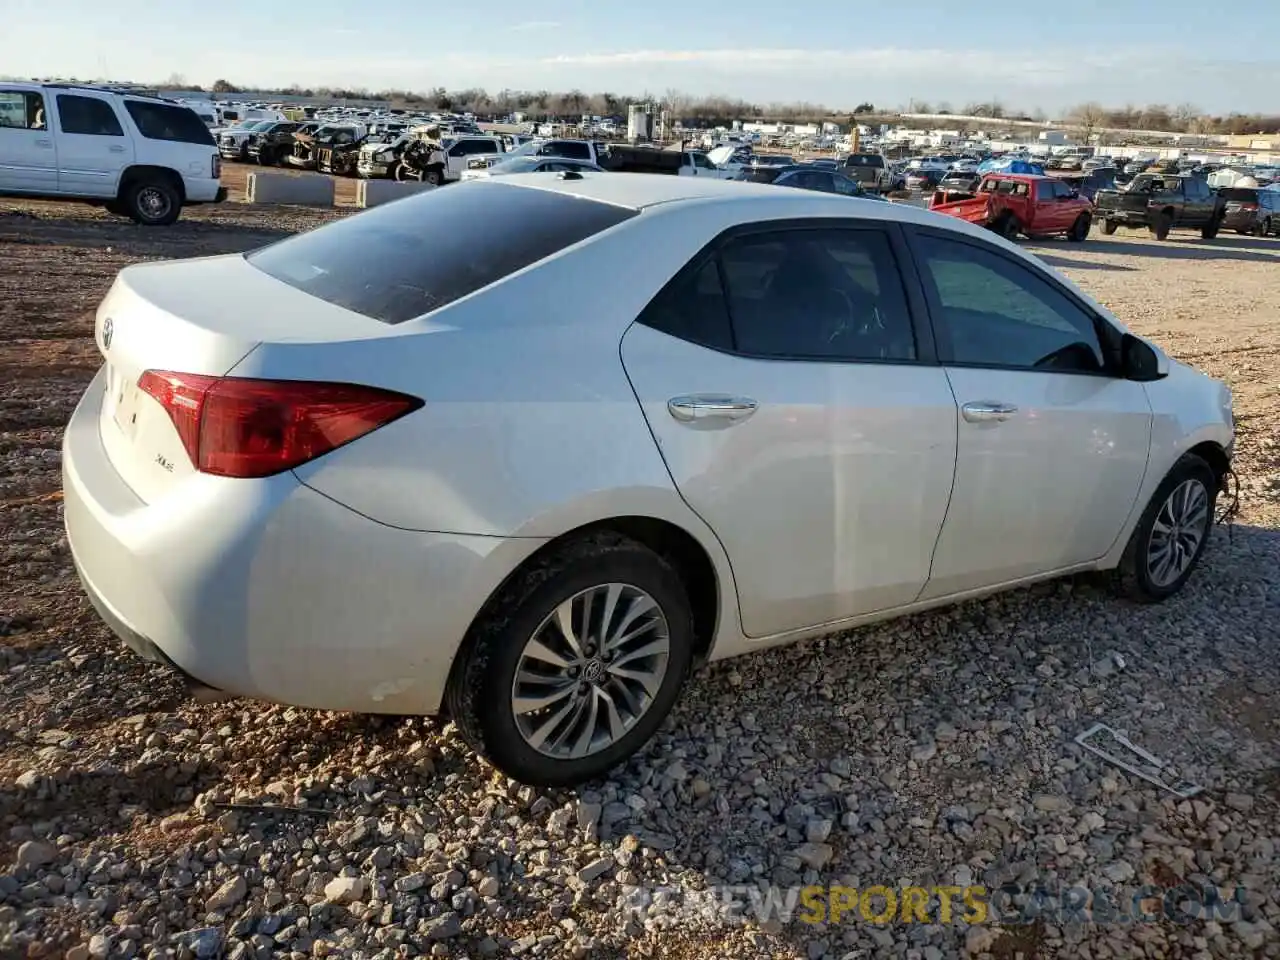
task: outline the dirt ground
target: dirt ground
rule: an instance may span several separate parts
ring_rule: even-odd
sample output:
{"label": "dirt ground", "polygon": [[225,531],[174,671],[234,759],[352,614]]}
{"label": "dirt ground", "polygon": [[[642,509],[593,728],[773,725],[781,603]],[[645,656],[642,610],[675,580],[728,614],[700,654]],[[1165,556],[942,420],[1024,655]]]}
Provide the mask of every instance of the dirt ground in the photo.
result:
{"label": "dirt ground", "polygon": [[[14,785],[23,772],[71,768],[61,790],[51,793],[41,818],[63,817],[73,850],[105,831],[146,857],[164,859],[192,849],[192,829],[172,821],[211,780],[208,766],[169,766],[157,782],[111,774],[163,741],[146,731],[159,715],[174,715],[172,739],[190,735],[195,742],[248,716],[244,704],[192,705],[176,685],[122,653],[83,598],[72,569],[60,513],[60,444],[62,428],[100,360],[91,336],[94,309],[119,269],[133,262],[243,251],[344,214],[332,211],[254,208],[236,202],[189,210],[172,229],[144,229],[87,207],[57,203],[0,201],[0,571],[0,872],[10,863],[32,816]],[[1241,523],[1275,533],[1280,527],[1280,241],[1225,235],[1209,242],[1192,233],[1177,233],[1166,243],[1124,230],[1115,237],[1033,245],[1034,252],[1082,285],[1140,334],[1151,337],[1173,355],[1229,383],[1234,392],[1238,433],[1236,463],[1241,492]],[[315,772],[346,758],[357,771],[378,770],[388,751],[402,751],[419,735],[383,720],[357,727],[349,718],[312,714],[271,757],[257,754],[252,743],[214,750],[227,800],[243,787],[275,779],[273,763],[294,762]],[[104,921],[50,915],[41,929],[63,932],[28,956],[54,955],[70,944],[84,942]],[[1258,725],[1274,748],[1274,696],[1258,700]],[[228,163],[224,176],[235,202],[251,169]],[[464,778],[486,779],[474,760],[449,759]],[[520,936],[519,910],[495,922],[494,930]],[[704,955],[693,945],[667,940],[667,955]],[[341,181],[339,196],[349,201],[355,181]],[[110,810],[111,828],[96,822],[97,810]],[[125,808],[138,811],[128,823],[112,817]],[[1261,637],[1274,623],[1253,625]],[[291,724],[299,714],[281,711]]]}

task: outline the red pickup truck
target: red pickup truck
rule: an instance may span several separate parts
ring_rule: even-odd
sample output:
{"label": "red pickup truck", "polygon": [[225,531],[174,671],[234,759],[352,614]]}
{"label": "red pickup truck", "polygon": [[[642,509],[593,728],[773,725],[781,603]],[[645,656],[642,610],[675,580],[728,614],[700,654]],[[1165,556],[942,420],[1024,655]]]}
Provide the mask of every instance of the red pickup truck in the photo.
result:
{"label": "red pickup truck", "polygon": [[987,227],[1011,240],[1020,233],[1032,238],[1064,233],[1069,240],[1080,242],[1087,238],[1091,224],[1093,205],[1068,185],[1051,177],[1021,174],[991,173],[984,176],[974,194],[961,194],[935,191],[928,209]]}

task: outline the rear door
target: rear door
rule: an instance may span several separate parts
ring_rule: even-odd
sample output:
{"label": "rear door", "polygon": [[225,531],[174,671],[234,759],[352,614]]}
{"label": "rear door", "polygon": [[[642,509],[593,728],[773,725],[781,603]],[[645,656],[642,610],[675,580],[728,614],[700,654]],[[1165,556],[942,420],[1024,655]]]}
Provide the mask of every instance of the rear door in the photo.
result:
{"label": "rear door", "polygon": [[852,219],[763,225],[729,233],[697,257],[656,297],[622,339],[622,361],[681,496],[722,539],[734,571],[744,631],[760,638],[912,602],[923,588],[950,491],[955,451],[955,405],[945,374],[933,360],[932,338],[918,321],[923,308],[900,272],[903,243],[896,228]]}
{"label": "rear door", "polygon": [[1152,415],[1143,384],[1122,379],[1115,370],[1116,334],[1069,291],[1018,258],[980,240],[913,227],[913,245],[938,339],[938,349],[959,406],[957,459],[954,487],[924,600],[1009,583],[1096,560],[1110,550],[1134,504],[1146,469]]}
{"label": "rear door", "polygon": [[58,168],[56,142],[49,128],[45,100],[40,92],[6,86],[0,82],[0,191],[52,194],[58,192]]}
{"label": "rear door", "polygon": [[110,198],[116,195],[121,174],[134,160],[134,148],[111,101],[96,93],[57,93],[51,98],[54,104],[53,123],[58,132],[60,179],[60,193],[76,196]]}

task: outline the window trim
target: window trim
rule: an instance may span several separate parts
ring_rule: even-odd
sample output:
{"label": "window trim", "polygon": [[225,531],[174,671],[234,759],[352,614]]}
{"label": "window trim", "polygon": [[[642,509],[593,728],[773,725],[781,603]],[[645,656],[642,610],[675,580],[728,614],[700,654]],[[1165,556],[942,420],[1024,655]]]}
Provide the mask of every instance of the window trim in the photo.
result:
{"label": "window trim", "polygon": [[[1040,270],[994,245],[956,231],[913,225],[904,225],[905,242],[908,246],[937,347],[938,362],[945,367],[1004,370],[1037,374],[1083,376],[1113,380],[1124,379],[1117,351],[1122,332],[1077,295],[1046,271]],[[954,359],[950,333],[936,286],[926,271],[924,253],[917,240],[922,237],[930,237],[954,242],[977,249],[994,256],[1015,267],[1031,271],[1054,291],[1065,298],[1091,319],[1104,359],[1104,369],[1099,371],[1037,368],[1013,364],[961,362]]]}
{"label": "window trim", "polygon": [[[646,303],[633,322],[693,346],[740,358],[761,361],[897,366],[939,366],[937,347],[915,262],[899,223],[890,220],[841,216],[752,221],[727,228],[698,250]],[[878,232],[886,237],[901,281],[908,315],[916,343],[916,358],[900,359],[821,357],[754,353],[741,350],[737,344],[723,266],[718,262],[723,246],[737,239],[764,234],[804,231]],[[715,258],[729,324],[727,341],[732,346],[726,349],[683,338],[644,323],[643,318],[653,304],[672,288],[692,278],[711,258]]]}

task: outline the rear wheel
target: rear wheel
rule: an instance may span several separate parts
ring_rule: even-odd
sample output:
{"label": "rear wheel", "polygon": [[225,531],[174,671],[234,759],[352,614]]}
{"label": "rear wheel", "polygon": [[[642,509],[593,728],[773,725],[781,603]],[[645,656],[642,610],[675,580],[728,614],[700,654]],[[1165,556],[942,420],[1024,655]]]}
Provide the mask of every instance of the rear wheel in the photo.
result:
{"label": "rear wheel", "polygon": [[1101,228],[1104,235],[1114,235],[1118,226],[1114,220],[1106,219],[1101,220]]}
{"label": "rear wheel", "polygon": [[127,215],[137,223],[150,226],[170,225],[178,219],[181,208],[181,199],[175,186],[164,178],[132,180],[122,188],[120,202]]}
{"label": "rear wheel", "polygon": [[1210,535],[1219,485],[1218,479],[1206,461],[1192,453],[1180,458],[1156,490],[1132,535],[1120,563],[1119,576],[1122,590],[1133,599],[1145,602],[1155,602],[1167,598],[1182,588],[1202,556]]}
{"label": "rear wheel", "polygon": [[1218,235],[1221,225],[1221,218],[1215,218],[1202,228],[1201,235],[1203,239],[1213,239]]}
{"label": "rear wheel", "polygon": [[686,591],[672,566],[639,543],[614,533],[600,533],[571,543],[516,573],[480,615],[452,672],[446,694],[446,707],[463,739],[509,777],[534,786],[565,786],[597,777],[628,758],[650,739],[677,699],[691,664],[694,625]]}
{"label": "rear wheel", "polygon": [[437,167],[433,167],[423,172],[420,178],[422,181],[433,186],[439,186],[444,182],[443,171]]}
{"label": "rear wheel", "polygon": [[1067,239],[1073,242],[1083,242],[1087,239],[1091,225],[1091,216],[1087,213],[1081,213],[1077,218],[1067,235]]}

